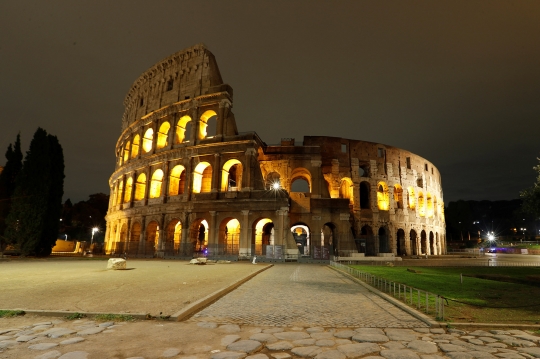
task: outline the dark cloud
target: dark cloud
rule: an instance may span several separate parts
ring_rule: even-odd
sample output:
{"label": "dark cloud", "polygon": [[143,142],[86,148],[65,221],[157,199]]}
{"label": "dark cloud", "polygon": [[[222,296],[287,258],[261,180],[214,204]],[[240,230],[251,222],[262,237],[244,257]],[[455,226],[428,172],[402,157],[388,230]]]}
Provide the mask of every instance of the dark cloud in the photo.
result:
{"label": "dark cloud", "polygon": [[267,2],[233,1],[172,2],[168,1],[94,1],[90,2],[5,0],[0,3],[0,122],[0,152],[21,131],[25,148],[38,125],[58,136],[66,155],[66,196],[78,201],[97,191],[108,192],[107,180],[114,168],[114,147],[119,134],[125,94],[135,79],[156,62],[174,52],[203,41],[215,55],[224,80],[234,87],[236,117],[240,131],[256,130],[267,143],[278,143],[281,137],[295,137],[298,141],[305,135],[328,135],[379,142],[407,149],[427,158],[441,170],[446,202],[459,199],[512,199],[534,180],[533,166],[539,156],[540,110],[540,1],[396,1],[374,2],[279,1]]}

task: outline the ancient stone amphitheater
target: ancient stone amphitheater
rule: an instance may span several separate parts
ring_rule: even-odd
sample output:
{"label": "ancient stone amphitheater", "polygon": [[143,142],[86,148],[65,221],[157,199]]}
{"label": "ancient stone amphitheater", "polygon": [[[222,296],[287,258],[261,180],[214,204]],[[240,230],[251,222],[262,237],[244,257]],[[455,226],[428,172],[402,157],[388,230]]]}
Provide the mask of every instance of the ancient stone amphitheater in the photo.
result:
{"label": "ancient stone amphitheater", "polygon": [[131,256],[186,258],[205,255],[210,258],[242,259],[257,256],[259,260],[274,261],[294,260],[301,261],[329,260],[334,256],[359,258],[363,256],[384,257],[411,255],[437,255],[446,252],[443,196],[439,171],[432,163],[413,153],[387,145],[351,139],[321,136],[305,136],[301,144],[287,138],[277,145],[268,145],[254,132],[238,132],[233,111],[233,89],[223,81],[214,56],[204,45],[197,45],[167,57],[142,74],[134,83],[125,98],[121,132],[116,147],[116,168],[110,179],[111,198],[107,218],[106,249],[108,253],[127,253]]}

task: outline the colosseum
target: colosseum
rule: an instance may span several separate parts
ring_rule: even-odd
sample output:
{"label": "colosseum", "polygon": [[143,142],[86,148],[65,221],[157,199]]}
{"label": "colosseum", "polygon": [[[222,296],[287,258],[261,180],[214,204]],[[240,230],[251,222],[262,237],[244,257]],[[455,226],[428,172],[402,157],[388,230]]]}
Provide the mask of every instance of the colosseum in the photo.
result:
{"label": "colosseum", "polygon": [[443,195],[440,173],[432,163],[411,152],[379,143],[324,136],[305,136],[301,143],[292,138],[283,138],[280,144],[267,145],[256,132],[238,132],[233,111],[233,88],[223,81],[214,56],[204,45],[200,44],[169,56],[146,71],[135,81],[125,98],[121,132],[116,147],[116,168],[109,181],[111,194],[107,222],[105,250],[109,253],[126,253],[130,256],[186,259],[201,256],[217,259],[240,260],[255,257],[261,261],[290,261],[309,262],[348,258],[370,258],[444,254],[446,249]]}

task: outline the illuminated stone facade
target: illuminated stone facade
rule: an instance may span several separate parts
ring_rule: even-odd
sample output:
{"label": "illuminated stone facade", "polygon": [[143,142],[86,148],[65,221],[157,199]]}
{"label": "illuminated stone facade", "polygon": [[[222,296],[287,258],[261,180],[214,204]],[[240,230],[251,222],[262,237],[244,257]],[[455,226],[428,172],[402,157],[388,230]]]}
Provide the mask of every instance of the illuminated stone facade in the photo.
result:
{"label": "illuminated stone facade", "polygon": [[445,252],[445,228],[440,173],[430,162],[410,152],[381,144],[340,138],[306,136],[300,146],[292,139],[283,139],[280,145],[266,145],[255,132],[238,132],[232,108],[233,89],[223,82],[214,56],[201,44],[174,54],[155,65],[137,79],[126,96],[121,135],[116,146],[116,168],[110,179],[111,197],[107,219],[106,252],[125,252],[133,256],[185,258],[200,255],[217,258],[238,259],[258,256],[260,260],[318,260],[338,256],[382,256],[424,254],[441,254]]}

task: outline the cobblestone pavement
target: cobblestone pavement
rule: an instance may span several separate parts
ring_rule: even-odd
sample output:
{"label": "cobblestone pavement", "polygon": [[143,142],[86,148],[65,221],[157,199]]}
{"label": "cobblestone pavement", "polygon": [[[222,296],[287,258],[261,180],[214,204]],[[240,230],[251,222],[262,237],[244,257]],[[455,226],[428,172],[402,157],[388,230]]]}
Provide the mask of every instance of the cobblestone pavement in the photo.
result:
{"label": "cobblestone pavement", "polygon": [[283,264],[272,267],[219,300],[194,316],[189,320],[198,321],[211,321],[221,323],[232,323],[246,325],[285,326],[362,327],[397,328],[427,327],[427,325],[369,291],[343,275],[325,266],[317,265],[309,265]]}

